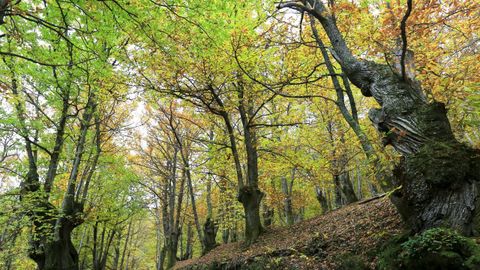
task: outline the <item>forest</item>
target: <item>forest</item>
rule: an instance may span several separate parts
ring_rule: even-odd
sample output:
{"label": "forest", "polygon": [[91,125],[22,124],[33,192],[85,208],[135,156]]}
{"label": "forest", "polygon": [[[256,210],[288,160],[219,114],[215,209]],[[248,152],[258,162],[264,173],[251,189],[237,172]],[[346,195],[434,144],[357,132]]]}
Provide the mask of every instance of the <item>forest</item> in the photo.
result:
{"label": "forest", "polygon": [[25,270],[305,269],[480,269],[480,2],[473,0],[180,0],[0,0],[0,270]]}

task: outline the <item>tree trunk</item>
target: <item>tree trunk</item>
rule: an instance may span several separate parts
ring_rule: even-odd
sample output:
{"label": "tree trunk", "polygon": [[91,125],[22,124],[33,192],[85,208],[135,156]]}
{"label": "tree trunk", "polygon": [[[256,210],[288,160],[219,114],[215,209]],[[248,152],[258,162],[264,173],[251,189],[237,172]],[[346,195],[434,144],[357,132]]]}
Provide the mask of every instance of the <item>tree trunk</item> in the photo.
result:
{"label": "tree trunk", "polygon": [[204,249],[202,253],[204,255],[217,246],[216,239],[216,235],[218,228],[215,224],[213,220],[209,218],[208,217],[204,225],[204,240],[203,238],[204,244]]}
{"label": "tree trunk", "polygon": [[161,250],[159,254],[159,258],[157,264],[157,270],[163,270],[164,268],[164,264],[166,256],[166,249],[164,245]]}
{"label": "tree trunk", "polygon": [[250,122],[254,114],[252,101],[248,98],[246,107],[243,92],[243,86],[240,80],[239,82],[238,91],[239,103],[238,107],[243,128],[243,134],[245,141],[245,147],[247,158],[247,182],[244,187],[239,189],[238,199],[242,204],[244,208],[245,218],[245,243],[247,246],[253,243],[263,231],[260,215],[260,204],[264,194],[258,187],[258,163],[257,140],[256,133]]}
{"label": "tree trunk", "polygon": [[349,172],[343,172],[343,173],[335,177],[336,185],[338,185],[341,195],[343,199],[342,200],[344,204],[349,204],[358,201],[358,199],[355,193],[351,182],[349,178]]}
{"label": "tree trunk", "polygon": [[132,225],[133,221],[132,219],[129,223],[126,236],[125,242],[123,248],[123,249],[120,261],[120,268],[118,269],[123,269],[123,265],[124,266],[126,252],[128,248],[128,246],[132,232]]}
{"label": "tree trunk", "polygon": [[71,233],[74,227],[67,219],[61,227],[57,238],[52,241],[47,242],[44,248],[43,258],[34,259],[37,263],[39,270],[73,270],[78,269],[78,254],[71,240]]}
{"label": "tree trunk", "polygon": [[263,206],[263,219],[264,223],[263,223],[265,227],[268,227],[272,225],[274,216],[274,208],[271,208],[265,204]]}
{"label": "tree trunk", "polygon": [[282,191],[284,194],[284,212],[287,225],[292,225],[294,222],[294,216],[292,202],[292,197],[291,190],[288,184],[287,179],[285,176],[281,178],[282,187]]}
{"label": "tree trunk", "polygon": [[120,232],[117,234],[116,239],[114,246],[114,255],[111,269],[113,270],[117,270],[120,257],[120,247],[122,236],[123,236],[121,232],[123,231],[121,229]]}
{"label": "tree trunk", "polygon": [[260,209],[260,203],[264,195],[258,188],[253,188],[246,186],[240,192],[238,200],[242,203],[244,209],[245,219],[245,244],[248,246],[252,244],[256,240],[263,230],[259,213]]}
{"label": "tree trunk", "polygon": [[172,268],[175,264],[177,260],[176,254],[177,256],[178,242],[178,233],[174,232],[168,238],[166,248],[166,268],[168,269]]}
{"label": "tree trunk", "polygon": [[294,218],[294,223],[297,223],[304,220],[305,213],[305,209],[304,207],[300,207],[300,208]]}
{"label": "tree trunk", "polygon": [[185,164],[187,166],[185,169],[186,176],[188,189],[191,201],[192,211],[193,213],[195,226],[197,231],[198,237],[201,243],[200,243],[202,251],[202,253],[205,253],[204,249],[205,249],[203,241],[203,234],[201,228],[200,222],[197,211],[192,181],[191,178],[188,160],[187,158]]}
{"label": "tree trunk", "polygon": [[193,232],[192,225],[189,223],[187,227],[187,235],[186,244],[185,253],[183,257],[184,260],[191,259],[193,255]]}
{"label": "tree trunk", "polygon": [[333,175],[334,186],[335,196],[335,208],[339,208],[343,206],[346,203],[344,203],[338,178],[340,177],[336,175]]}
{"label": "tree trunk", "polygon": [[[32,146],[29,136],[29,130],[26,124],[26,110],[25,104],[19,101],[14,106],[20,125],[21,136],[25,139],[25,148],[28,160],[28,172],[25,178],[21,183],[21,200],[28,198],[26,205],[29,208],[27,214],[34,225],[30,243],[29,255],[37,264],[38,269],[42,270],[59,269],[78,269],[78,254],[71,241],[71,233],[74,228],[79,225],[80,220],[75,218],[56,217],[57,209],[48,200],[48,193],[38,194],[40,186],[40,181],[37,165],[37,153]],[[51,156],[53,160],[49,165],[49,172],[57,167],[58,163],[55,157],[60,151],[63,141],[64,123],[60,123],[57,132],[61,132],[57,136],[54,152]],[[13,65],[7,64],[11,72],[11,87],[13,95],[18,97],[19,93],[15,71]],[[81,211],[77,204],[72,203],[67,211],[62,207],[64,214],[75,216]],[[64,109],[68,106],[68,97],[63,99]],[[89,116],[87,112],[83,117],[89,121]],[[62,110],[62,118],[66,114],[65,110]],[[34,137],[38,138],[38,132]],[[79,136],[82,138],[83,134]]]}
{"label": "tree trunk", "polygon": [[104,248],[100,263],[100,269],[102,270],[106,269],[106,267],[109,251],[116,232],[115,230],[111,230],[109,234],[108,235],[106,245]]}
{"label": "tree trunk", "polygon": [[[391,198],[402,216],[416,233],[433,227],[444,226],[453,228],[469,236],[474,233],[474,219],[477,214],[478,181],[480,180],[480,151],[471,149],[457,142],[452,133],[444,104],[436,102],[432,103],[427,103],[419,85],[415,82],[406,81],[388,67],[368,62],[360,62],[360,70],[349,73],[353,80],[364,83],[362,89],[365,95],[374,97],[383,108],[370,110],[369,117],[379,131],[385,134],[383,141],[385,145],[390,144],[402,155],[402,160],[394,171],[393,185],[400,187]],[[365,85],[364,78],[365,72],[369,74],[369,83]]]}
{"label": "tree trunk", "polygon": [[317,199],[320,204],[322,210],[322,214],[325,214],[329,209],[328,203],[325,192],[319,187],[317,186],[315,189]]}
{"label": "tree trunk", "polygon": [[229,233],[230,229],[227,228],[223,230],[222,233],[222,241],[224,244],[228,243],[229,237]]}
{"label": "tree trunk", "polygon": [[230,242],[237,242],[238,238],[237,227],[236,221],[233,227],[230,231]]}

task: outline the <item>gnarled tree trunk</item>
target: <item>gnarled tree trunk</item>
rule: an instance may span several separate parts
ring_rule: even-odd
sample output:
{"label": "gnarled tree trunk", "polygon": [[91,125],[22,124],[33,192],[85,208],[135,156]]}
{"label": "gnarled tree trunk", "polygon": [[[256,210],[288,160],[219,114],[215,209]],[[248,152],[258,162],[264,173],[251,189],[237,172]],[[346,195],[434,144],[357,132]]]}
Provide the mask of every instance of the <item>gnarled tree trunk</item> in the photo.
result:
{"label": "gnarled tree trunk", "polygon": [[451,227],[467,235],[474,234],[474,218],[477,213],[478,183],[480,175],[480,153],[457,142],[452,133],[444,104],[436,102],[432,103],[427,102],[418,83],[404,79],[389,67],[369,62],[357,62],[349,73],[349,77],[359,87],[366,96],[373,96],[382,107],[369,110],[369,117],[379,131],[385,134],[383,141],[385,145],[390,144],[402,155],[402,161],[397,166],[394,172],[393,185],[400,187],[392,196],[392,200],[407,223],[416,232],[439,226]]}

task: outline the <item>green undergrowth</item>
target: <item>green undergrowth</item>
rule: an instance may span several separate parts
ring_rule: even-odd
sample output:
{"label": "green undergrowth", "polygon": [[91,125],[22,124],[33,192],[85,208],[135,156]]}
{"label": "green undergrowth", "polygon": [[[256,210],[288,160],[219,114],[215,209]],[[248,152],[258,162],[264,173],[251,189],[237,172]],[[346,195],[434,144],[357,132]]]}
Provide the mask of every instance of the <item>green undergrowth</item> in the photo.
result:
{"label": "green undergrowth", "polygon": [[434,228],[415,236],[409,237],[405,234],[394,237],[383,246],[378,256],[377,268],[381,270],[427,269],[452,270],[472,270],[480,269],[480,246],[472,239],[465,237],[450,229],[440,228]]}

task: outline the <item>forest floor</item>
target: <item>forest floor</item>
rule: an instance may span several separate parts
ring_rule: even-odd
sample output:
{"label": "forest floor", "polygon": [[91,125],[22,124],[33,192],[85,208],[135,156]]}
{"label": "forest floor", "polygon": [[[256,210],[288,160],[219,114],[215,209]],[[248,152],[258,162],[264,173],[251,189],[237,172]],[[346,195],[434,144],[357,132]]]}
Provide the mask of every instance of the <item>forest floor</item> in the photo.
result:
{"label": "forest floor", "polygon": [[[385,242],[394,235],[398,235],[405,229],[398,213],[387,197],[377,199],[354,203],[344,207],[296,224],[289,227],[276,227],[268,228],[264,234],[252,245],[247,250],[243,247],[241,242],[224,244],[218,246],[203,257],[178,262],[173,269],[353,269],[344,265],[362,263],[367,268],[374,269],[376,264],[376,254]],[[344,264],[343,268],[338,264]]]}

